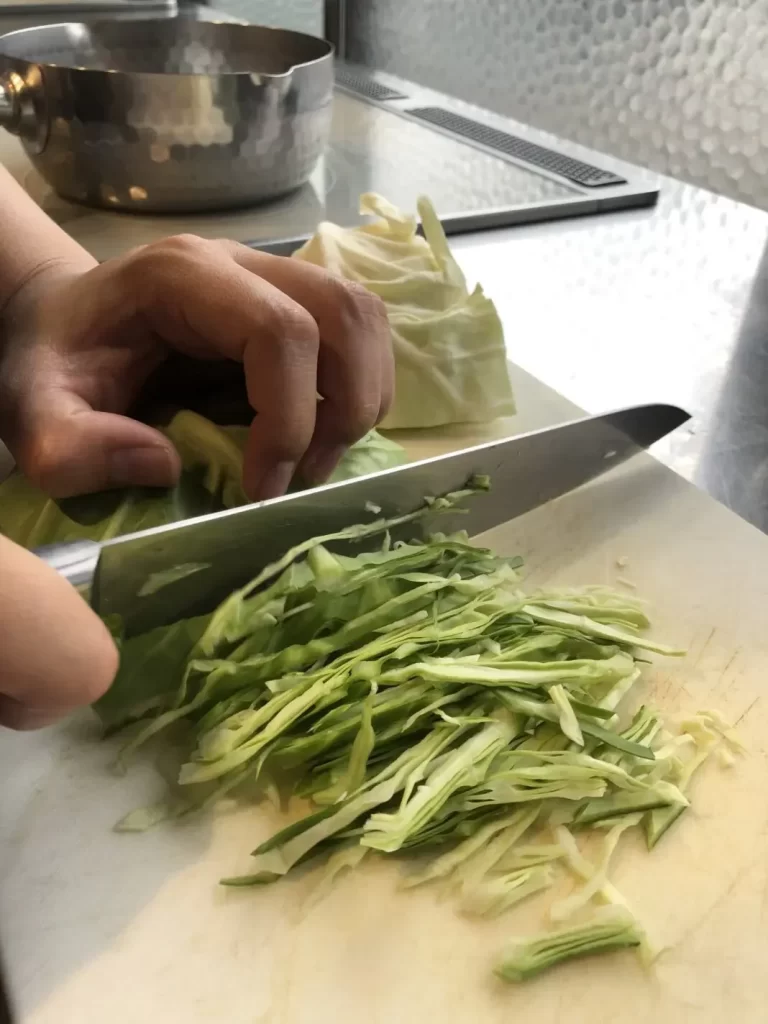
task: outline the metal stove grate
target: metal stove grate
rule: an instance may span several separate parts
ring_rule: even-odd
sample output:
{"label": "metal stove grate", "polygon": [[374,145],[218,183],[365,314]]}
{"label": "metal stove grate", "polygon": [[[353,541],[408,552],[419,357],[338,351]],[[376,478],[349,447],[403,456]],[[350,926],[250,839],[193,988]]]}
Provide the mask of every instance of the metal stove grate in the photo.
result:
{"label": "metal stove grate", "polygon": [[595,187],[626,184],[626,180],[612,172],[591,165],[439,107],[421,107],[403,111],[410,116],[449,131],[455,134],[560,176],[585,187]]}
{"label": "metal stove grate", "polygon": [[335,78],[337,84],[353,92],[375,101],[383,102],[393,100],[400,100],[408,98],[405,94],[382,84],[365,75],[347,68],[337,67],[335,71]]}

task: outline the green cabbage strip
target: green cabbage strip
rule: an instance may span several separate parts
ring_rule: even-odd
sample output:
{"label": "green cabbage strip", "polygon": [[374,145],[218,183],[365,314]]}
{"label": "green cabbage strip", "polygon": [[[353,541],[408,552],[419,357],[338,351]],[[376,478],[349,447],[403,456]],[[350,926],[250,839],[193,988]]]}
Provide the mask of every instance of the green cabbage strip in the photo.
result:
{"label": "green cabbage strip", "polygon": [[380,813],[372,815],[365,824],[362,845],[385,852],[391,853],[401,848],[408,837],[441,808],[453,792],[484,774],[492,758],[506,747],[517,731],[514,725],[501,722],[489,725],[463,743],[419,787],[411,798],[393,814]]}
{"label": "green cabbage strip", "polygon": [[[682,735],[679,739],[688,738],[692,740],[686,753],[678,745],[679,754],[671,759],[669,767],[670,775],[681,793],[686,793],[695,774],[716,750],[724,749],[732,754],[743,754],[746,750],[734,731],[718,712],[700,711],[691,719],[682,724]],[[651,850],[685,811],[689,804],[663,805],[650,809],[644,820],[644,829],[648,846]],[[726,759],[724,763],[726,767],[731,763]]]}
{"label": "green cabbage strip", "polygon": [[613,854],[624,831],[640,823],[640,815],[636,814],[627,816],[611,828],[605,838],[600,860],[596,869],[586,884],[567,897],[554,904],[550,909],[550,918],[555,922],[560,922],[565,920],[590,902],[594,897],[602,892],[608,884],[608,871]]}
{"label": "green cabbage strip", "polygon": [[547,865],[540,865],[496,875],[477,885],[462,901],[461,908],[467,914],[474,916],[498,916],[523,900],[538,893],[552,885],[555,877],[553,870]]}
{"label": "green cabbage strip", "polygon": [[549,932],[537,938],[519,941],[511,946],[496,969],[496,973],[503,981],[515,983],[525,981],[562,962],[572,959],[638,946],[642,943],[642,935],[632,917],[625,911],[617,911],[613,908],[605,908],[609,912],[596,913],[591,921],[579,926]]}
{"label": "green cabbage strip", "polygon": [[[491,839],[500,832],[505,830],[511,825],[516,825],[520,819],[520,811],[515,811],[483,826],[475,833],[432,861],[418,872],[408,875],[402,884],[407,888],[447,878],[455,873],[463,863],[470,860],[474,854],[486,849]],[[516,841],[520,837],[516,835],[507,845]],[[535,813],[528,821],[527,826],[535,817]]]}

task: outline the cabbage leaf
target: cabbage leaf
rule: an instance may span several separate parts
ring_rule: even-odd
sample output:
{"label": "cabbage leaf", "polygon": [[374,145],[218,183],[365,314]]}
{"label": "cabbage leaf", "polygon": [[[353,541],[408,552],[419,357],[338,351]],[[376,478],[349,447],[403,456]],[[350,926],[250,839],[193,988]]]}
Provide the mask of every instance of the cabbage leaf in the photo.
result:
{"label": "cabbage leaf", "polygon": [[429,200],[423,197],[417,201],[424,237],[417,234],[417,218],[405,214],[377,194],[362,195],[360,211],[378,218],[357,228],[344,228],[329,222],[320,224],[314,236],[293,256],[323,267],[332,273],[363,285],[384,300],[392,333],[396,371],[395,403],[382,424],[383,429],[424,428],[450,424],[487,422],[516,412],[507,366],[503,330],[498,313],[479,285],[470,293],[464,275],[450,251],[443,228]]}
{"label": "cabbage leaf", "polygon": [[[199,515],[240,506],[248,502],[242,488],[243,453],[249,428],[241,426],[220,426],[190,410],[180,410],[163,430],[173,443],[181,457],[183,469],[179,484],[170,490],[133,488],[55,501],[15,470],[0,486],[0,534],[27,548],[85,539],[100,541],[145,529],[166,525]],[[400,445],[375,431],[371,431],[346,452],[331,477],[331,483],[376,472],[407,462],[406,453]],[[301,481],[295,481],[291,490],[302,490]],[[187,567],[175,567],[178,572]]]}

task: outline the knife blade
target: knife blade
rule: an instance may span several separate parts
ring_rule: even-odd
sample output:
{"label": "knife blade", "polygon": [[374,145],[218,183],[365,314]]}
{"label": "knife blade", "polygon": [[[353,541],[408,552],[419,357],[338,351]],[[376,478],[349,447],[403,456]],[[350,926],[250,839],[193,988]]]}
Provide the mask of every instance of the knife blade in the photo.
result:
{"label": "knife blade", "polygon": [[[513,519],[600,476],[680,426],[690,417],[678,407],[658,404],[632,407],[473,447],[374,474],[97,543],[86,541],[52,546],[36,552],[76,586],[101,616],[119,616],[126,636],[211,611],[222,599],[296,544],[374,518],[401,516],[423,506],[425,498],[461,489],[472,476],[489,476],[491,493],[470,498],[465,511],[424,517],[409,527],[406,537],[464,529],[472,536]],[[147,583],[175,570],[183,577],[152,591]]]}

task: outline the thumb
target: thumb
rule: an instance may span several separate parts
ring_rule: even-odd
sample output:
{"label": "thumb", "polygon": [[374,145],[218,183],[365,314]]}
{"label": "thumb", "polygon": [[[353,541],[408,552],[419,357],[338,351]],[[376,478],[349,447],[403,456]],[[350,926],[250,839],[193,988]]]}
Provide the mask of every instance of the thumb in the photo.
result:
{"label": "thumb", "polygon": [[130,418],[112,413],[96,412],[75,397],[76,408],[72,408],[73,396],[63,396],[25,424],[24,436],[15,453],[20,469],[50,496],[60,498],[126,486],[168,487],[177,481],[181,467],[179,456],[170,441],[157,430]]}
{"label": "thumb", "polygon": [[[91,703],[105,692],[117,672],[118,652],[104,624],[69,583],[41,560],[0,536],[0,558],[3,586],[0,590],[0,620],[3,624],[3,640],[0,646],[0,724],[18,729],[36,728],[48,724],[81,706]],[[39,639],[44,631],[44,643]]]}

